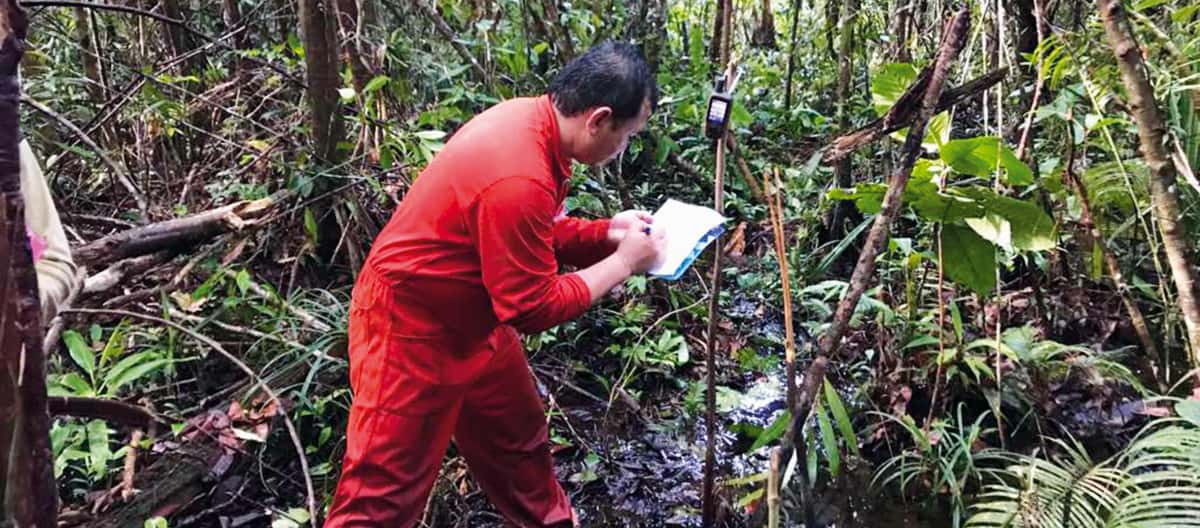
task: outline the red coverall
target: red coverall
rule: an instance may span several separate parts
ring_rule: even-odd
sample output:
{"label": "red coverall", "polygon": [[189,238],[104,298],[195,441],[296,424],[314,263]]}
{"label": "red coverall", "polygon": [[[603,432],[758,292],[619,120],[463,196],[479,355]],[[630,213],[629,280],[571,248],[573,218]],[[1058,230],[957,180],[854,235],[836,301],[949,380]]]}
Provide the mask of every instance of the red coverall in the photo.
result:
{"label": "red coverall", "polygon": [[548,96],[510,100],[490,108],[464,125],[421,174],[376,241],[356,283],[351,304],[349,350],[354,398],[349,420],[343,470],[326,526],[412,527],[419,520],[452,435],[475,480],[506,518],[519,526],[571,526],[573,511],[554,474],[545,415],[517,333],[537,333],[578,316],[590,306],[590,290],[577,274],[559,274],[559,263],[587,267],[616,249],[605,240],[610,222],[573,219],[560,214],[571,170],[570,160],[562,154],[556,116]]}

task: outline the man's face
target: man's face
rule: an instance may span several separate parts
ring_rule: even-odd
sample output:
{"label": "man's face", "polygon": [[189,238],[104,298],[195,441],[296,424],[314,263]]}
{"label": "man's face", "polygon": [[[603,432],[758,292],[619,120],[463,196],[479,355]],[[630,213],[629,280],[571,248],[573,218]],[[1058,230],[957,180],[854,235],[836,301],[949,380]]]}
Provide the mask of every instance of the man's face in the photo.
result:
{"label": "man's face", "polygon": [[613,116],[610,108],[602,107],[590,110],[586,131],[584,154],[578,161],[591,165],[603,165],[620,155],[628,146],[631,137],[639,133],[645,128],[651,112],[649,101],[644,101],[639,115],[633,118],[618,120]]}

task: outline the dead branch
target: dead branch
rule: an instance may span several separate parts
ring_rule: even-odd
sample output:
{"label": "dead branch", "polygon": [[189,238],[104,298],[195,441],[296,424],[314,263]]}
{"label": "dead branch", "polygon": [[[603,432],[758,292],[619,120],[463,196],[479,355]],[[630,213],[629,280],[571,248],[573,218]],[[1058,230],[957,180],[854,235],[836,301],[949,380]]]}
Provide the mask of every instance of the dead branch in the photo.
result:
{"label": "dead branch", "polygon": [[93,419],[98,419],[130,427],[152,429],[158,425],[167,425],[149,410],[140,406],[112,399],[70,396],[52,396],[48,401],[50,414],[54,416],[68,416]]}
{"label": "dead branch", "polygon": [[442,16],[424,0],[412,0],[413,4],[433,23],[435,28],[463,60],[467,62],[484,83],[491,84],[490,77],[471,52],[463,45]]}
{"label": "dead branch", "polygon": [[81,247],[75,251],[75,257],[81,265],[96,267],[126,258],[167,250],[180,251],[225,232],[240,231],[260,224],[282,202],[292,194],[287,191],[281,191],[269,197],[252,201],[241,201],[222,207],[182,218],[159,222],[112,234]]}
{"label": "dead branch", "polygon": [[[833,164],[860,148],[876,141],[884,136],[912,125],[917,117],[916,97],[927,89],[932,64],[923,71],[905,93],[891,108],[886,115],[852,132],[843,135],[833,140],[821,159],[824,164]],[[997,69],[958,87],[947,90],[941,94],[934,109],[934,114],[947,110],[988,89],[1007,76],[1009,69],[1006,67]]]}

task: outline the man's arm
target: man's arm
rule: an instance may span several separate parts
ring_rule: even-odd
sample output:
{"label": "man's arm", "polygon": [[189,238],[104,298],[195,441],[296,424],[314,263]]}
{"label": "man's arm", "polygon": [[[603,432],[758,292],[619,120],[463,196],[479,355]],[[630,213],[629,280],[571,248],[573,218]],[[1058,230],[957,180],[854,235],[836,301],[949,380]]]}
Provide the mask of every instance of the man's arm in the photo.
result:
{"label": "man's arm", "polygon": [[19,146],[21,189],[25,205],[25,221],[29,231],[44,240],[46,247],[35,263],[43,321],[48,321],[56,315],[62,303],[76,286],[76,266],[72,258],[66,236],[48,186],[40,166],[28,142],[23,140]]}
{"label": "man's arm", "polygon": [[613,253],[616,246],[608,237],[611,221],[608,219],[594,220],[566,217],[558,217],[554,223],[554,246],[557,259],[560,263],[582,268],[594,265]]}

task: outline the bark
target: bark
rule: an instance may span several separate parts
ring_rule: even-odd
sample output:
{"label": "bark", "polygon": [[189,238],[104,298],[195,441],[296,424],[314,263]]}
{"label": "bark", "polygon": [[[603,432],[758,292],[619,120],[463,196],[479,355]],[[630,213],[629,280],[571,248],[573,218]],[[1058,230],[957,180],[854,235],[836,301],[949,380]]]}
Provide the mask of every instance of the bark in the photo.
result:
{"label": "bark", "polygon": [[57,488],[54,480],[49,435],[50,421],[47,406],[45,359],[42,347],[43,334],[36,274],[26,233],[19,170],[19,65],[25,45],[27,19],[15,0],[7,0],[0,5],[0,301],[0,441],[0,523],[47,528],[55,526],[57,510]]}
{"label": "bark", "polygon": [[1114,52],[1128,96],[1130,108],[1137,124],[1143,158],[1150,171],[1150,190],[1156,216],[1178,294],[1179,307],[1184,319],[1194,363],[1200,365],[1200,301],[1197,297],[1194,261],[1179,202],[1175,168],[1165,147],[1164,135],[1166,127],[1157,105],[1140,49],[1134,40],[1120,0],[1101,0],[1100,7],[1108,41]]}
{"label": "bark", "polygon": [[256,225],[265,220],[279,203],[291,195],[285,191],[267,198],[251,201],[242,201],[212,210],[177,219],[154,223],[110,235],[87,244],[75,250],[74,256],[79,265],[91,268],[97,268],[119,260],[167,250],[182,250],[226,232],[242,230]]}
{"label": "bark", "polygon": [[[928,66],[886,115],[850,133],[841,136],[832,141],[821,161],[826,164],[832,164],[856,150],[889,134],[910,126],[917,116],[915,101],[927,86],[930,70]],[[949,109],[987,90],[1008,75],[1008,68],[1001,68],[992,71],[961,86],[946,90],[940,97],[934,110],[935,114]]]}
{"label": "bark", "polygon": [[50,414],[54,416],[69,416],[93,419],[99,419],[133,428],[152,428],[158,425],[164,425],[152,412],[143,407],[116,400],[86,397],[62,396],[49,397],[48,405]]}
{"label": "bark", "polygon": [[889,32],[894,37],[888,46],[887,55],[893,62],[911,62],[911,57],[908,49],[909,31],[912,21],[913,6],[910,0],[896,0],[893,6],[893,15]]}
{"label": "bark", "polygon": [[928,122],[935,111],[951,66],[961,51],[965,42],[970,22],[969,10],[960,10],[946,26],[935,62],[918,80],[916,84],[926,84],[920,96],[914,120],[902,149],[902,163],[892,177],[882,202],[881,211],[876,217],[856,265],[845,294],[839,303],[830,327],[820,340],[820,350],[825,354],[833,354],[849,326],[850,317],[871,280],[875,270],[875,259],[886,242],[891,225],[900,212],[904,189],[915,163],[922,151],[921,146]]}
{"label": "bark", "polygon": [[338,62],[338,46],[335,33],[335,21],[332,0],[300,0],[298,5],[301,35],[305,51],[306,81],[308,87],[309,117],[314,147],[317,157],[334,164],[337,160],[337,144],[344,139],[344,124],[340,114]]}

